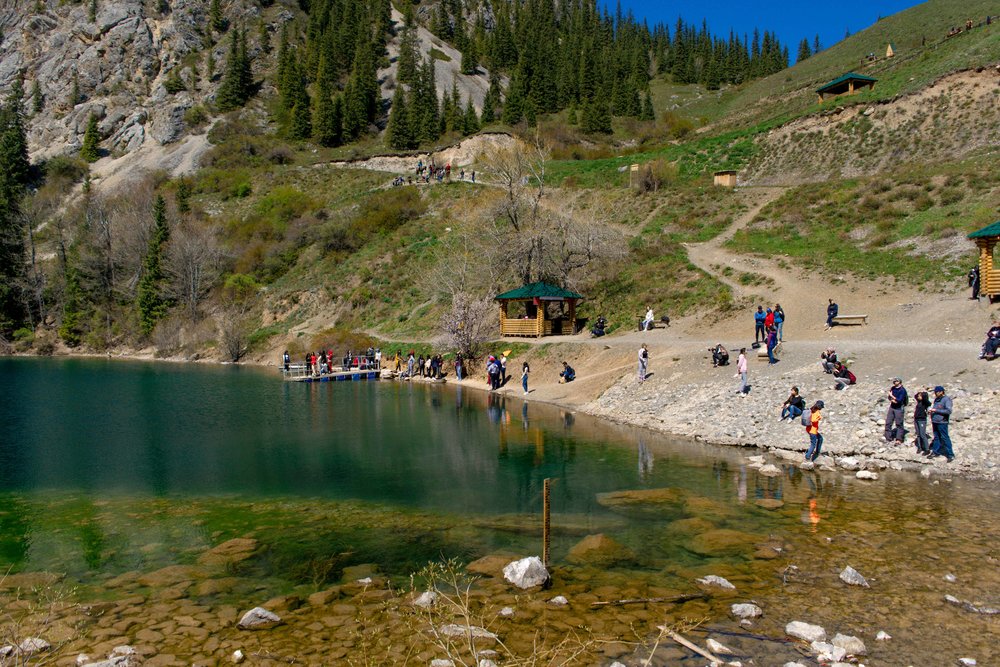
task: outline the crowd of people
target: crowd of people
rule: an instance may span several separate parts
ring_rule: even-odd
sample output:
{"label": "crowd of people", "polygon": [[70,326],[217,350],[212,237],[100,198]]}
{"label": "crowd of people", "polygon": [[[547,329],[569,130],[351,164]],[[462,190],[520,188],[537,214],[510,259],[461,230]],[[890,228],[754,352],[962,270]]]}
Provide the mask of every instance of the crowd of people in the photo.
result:
{"label": "crowd of people", "polygon": [[[406,176],[399,175],[392,182],[392,187],[398,187],[404,185],[413,185],[414,182],[428,184],[434,181],[440,183],[446,180],[451,182],[452,166],[449,161],[443,166],[438,166],[432,161],[425,165],[421,158],[414,169],[414,174]],[[459,180],[466,180],[467,172],[463,167],[459,172]],[[468,174],[472,183],[476,183],[476,170],[471,170]]]}
{"label": "crowd of people", "polygon": [[[318,351],[306,352],[304,356],[304,372],[314,377],[318,377],[340,371],[345,372],[355,370],[377,370],[381,369],[382,351],[378,348],[369,347],[366,351],[360,351],[356,352],[349,350],[338,360],[335,356],[332,349],[322,349]],[[292,361],[289,351],[285,350],[282,356],[282,366],[286,374],[291,371]]]}

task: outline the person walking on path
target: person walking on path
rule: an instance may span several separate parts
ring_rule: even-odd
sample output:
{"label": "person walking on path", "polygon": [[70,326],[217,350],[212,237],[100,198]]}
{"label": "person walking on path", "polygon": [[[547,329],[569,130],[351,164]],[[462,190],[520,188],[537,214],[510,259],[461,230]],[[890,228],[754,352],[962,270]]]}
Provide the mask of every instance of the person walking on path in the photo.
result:
{"label": "person walking on path", "polygon": [[526,396],[529,394],[528,385],[528,381],[529,377],[530,369],[528,362],[524,360],[522,370],[521,382],[524,395]]}
{"label": "person walking on path", "polygon": [[931,453],[927,429],[928,408],[930,408],[931,404],[926,391],[917,391],[914,396],[915,407],[914,412],[914,426],[916,437],[914,442],[918,454],[926,456]]}
{"label": "person walking on path", "polygon": [[839,311],[839,306],[830,298],[827,308],[827,318],[826,325],[825,329],[830,329],[834,324],[834,320],[837,316]]}
{"label": "person walking on path", "polygon": [[737,362],[737,371],[734,377],[740,378],[740,383],[736,393],[740,394],[741,396],[746,395],[748,386],[747,382],[748,376],[747,369],[746,348],[741,348],[740,351]]}
{"label": "person walking on path", "polygon": [[900,378],[894,377],[890,388],[887,394],[889,402],[885,420],[884,437],[887,443],[903,444],[905,435],[904,422],[904,409],[908,403],[908,394]]}
{"label": "person walking on path", "polygon": [[980,278],[980,270],[977,263],[969,272],[968,277],[969,287],[971,288],[972,292],[970,299],[979,301],[980,285],[981,285]]}
{"label": "person walking on path", "polygon": [[638,379],[640,383],[644,382],[646,378],[649,358],[648,349],[646,344],[642,344],[638,351]]}
{"label": "person walking on path", "polygon": [[779,361],[774,356],[774,350],[777,345],[777,330],[772,324],[768,329],[766,340],[766,345],[769,363],[773,365]]}
{"label": "person walking on path", "polygon": [[652,326],[654,321],[654,313],[652,307],[648,305],[646,314],[641,327],[643,331],[649,330]]}
{"label": "person walking on path", "polygon": [[764,311],[762,306],[758,306],[755,315],[754,313],[755,325],[755,342],[765,341],[766,337],[765,320],[767,315]]}
{"label": "person walking on path", "polygon": [[780,304],[776,304],[774,310],[774,324],[777,328],[778,338],[779,342],[783,342],[783,324],[785,320],[785,314]]}
{"label": "person walking on path", "polygon": [[799,394],[799,388],[796,386],[792,386],[790,395],[782,405],[781,420],[784,421],[785,419],[792,420],[802,415],[805,409],[804,399]]}
{"label": "person walking on path", "polygon": [[953,409],[953,403],[951,397],[945,395],[945,388],[939,385],[934,388],[935,397],[932,406],[928,411],[931,416],[933,434],[932,451],[930,458],[944,455],[949,463],[955,459],[948,430],[950,419]]}
{"label": "person walking on path", "polygon": [[810,444],[805,456],[805,461],[815,461],[820,454],[823,442],[823,437],[820,431],[820,423],[822,419],[821,411],[825,406],[823,401],[817,401],[810,409],[809,425],[805,428],[809,436]]}

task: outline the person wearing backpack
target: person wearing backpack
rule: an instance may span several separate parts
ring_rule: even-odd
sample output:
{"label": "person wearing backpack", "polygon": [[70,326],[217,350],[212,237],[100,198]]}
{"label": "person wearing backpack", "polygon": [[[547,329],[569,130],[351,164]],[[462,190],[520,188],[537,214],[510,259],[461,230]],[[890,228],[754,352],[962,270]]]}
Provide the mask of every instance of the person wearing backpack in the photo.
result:
{"label": "person wearing backpack", "polygon": [[648,349],[646,344],[642,344],[638,351],[638,367],[637,371],[638,375],[638,381],[641,383],[645,381],[647,375],[649,356]]}
{"label": "person wearing backpack", "polygon": [[908,403],[908,397],[907,392],[900,377],[893,377],[892,385],[887,394],[889,401],[885,422],[884,438],[887,443],[903,444],[905,435],[904,422],[904,409]]}
{"label": "person wearing backpack", "polygon": [[787,419],[791,421],[800,416],[805,412],[805,406],[803,398],[799,394],[799,388],[796,386],[792,386],[790,395],[782,405],[781,420]]}
{"label": "person wearing backpack", "polygon": [[[810,444],[805,456],[805,461],[815,461],[820,454],[823,442],[823,437],[820,431],[820,423],[822,419],[821,411],[825,406],[823,401],[817,401],[810,409],[808,414],[809,424],[805,427],[810,440]],[[805,421],[807,415],[803,414],[802,420]]]}
{"label": "person wearing backpack", "polygon": [[915,405],[914,416],[914,424],[916,436],[914,443],[918,454],[925,456],[930,455],[930,450],[929,439],[927,433],[927,426],[928,408],[932,407],[926,391],[917,391],[914,396]]}
{"label": "person wearing backpack", "polygon": [[856,377],[842,362],[837,362],[834,366],[833,374],[835,378],[835,390],[842,390],[848,387],[848,386],[856,384]]}

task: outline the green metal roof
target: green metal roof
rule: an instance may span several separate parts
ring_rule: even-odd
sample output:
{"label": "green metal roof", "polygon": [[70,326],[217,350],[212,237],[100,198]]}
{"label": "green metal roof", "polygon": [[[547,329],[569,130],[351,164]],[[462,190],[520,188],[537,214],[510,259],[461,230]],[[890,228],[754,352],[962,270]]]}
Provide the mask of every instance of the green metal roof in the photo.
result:
{"label": "green metal roof", "polygon": [[831,88],[847,82],[851,80],[875,83],[877,79],[852,72],[848,73],[835,79],[817,90],[817,93],[822,93]]}
{"label": "green metal roof", "polygon": [[560,299],[583,299],[583,295],[543,282],[535,282],[513,290],[497,295],[494,300],[510,300],[539,298]]}
{"label": "green metal roof", "polygon": [[983,238],[996,236],[1000,236],[1000,220],[984,228],[974,232],[968,235],[968,238]]}

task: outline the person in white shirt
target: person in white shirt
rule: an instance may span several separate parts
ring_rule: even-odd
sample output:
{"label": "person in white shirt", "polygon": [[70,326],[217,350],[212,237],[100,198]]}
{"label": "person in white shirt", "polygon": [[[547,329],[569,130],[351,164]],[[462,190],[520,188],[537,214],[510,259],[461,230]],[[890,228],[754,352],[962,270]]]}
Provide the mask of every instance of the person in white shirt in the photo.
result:
{"label": "person in white shirt", "polygon": [[646,344],[643,344],[638,351],[638,379],[640,383],[645,381],[647,373],[649,356]]}
{"label": "person in white shirt", "polygon": [[741,348],[740,351],[737,363],[737,372],[734,377],[740,377],[740,384],[737,392],[741,395],[745,395],[747,391],[747,384],[748,374],[747,369],[746,348]]}
{"label": "person in white shirt", "polygon": [[651,328],[654,321],[654,314],[651,305],[647,310],[645,317],[643,321],[643,330],[648,330]]}

